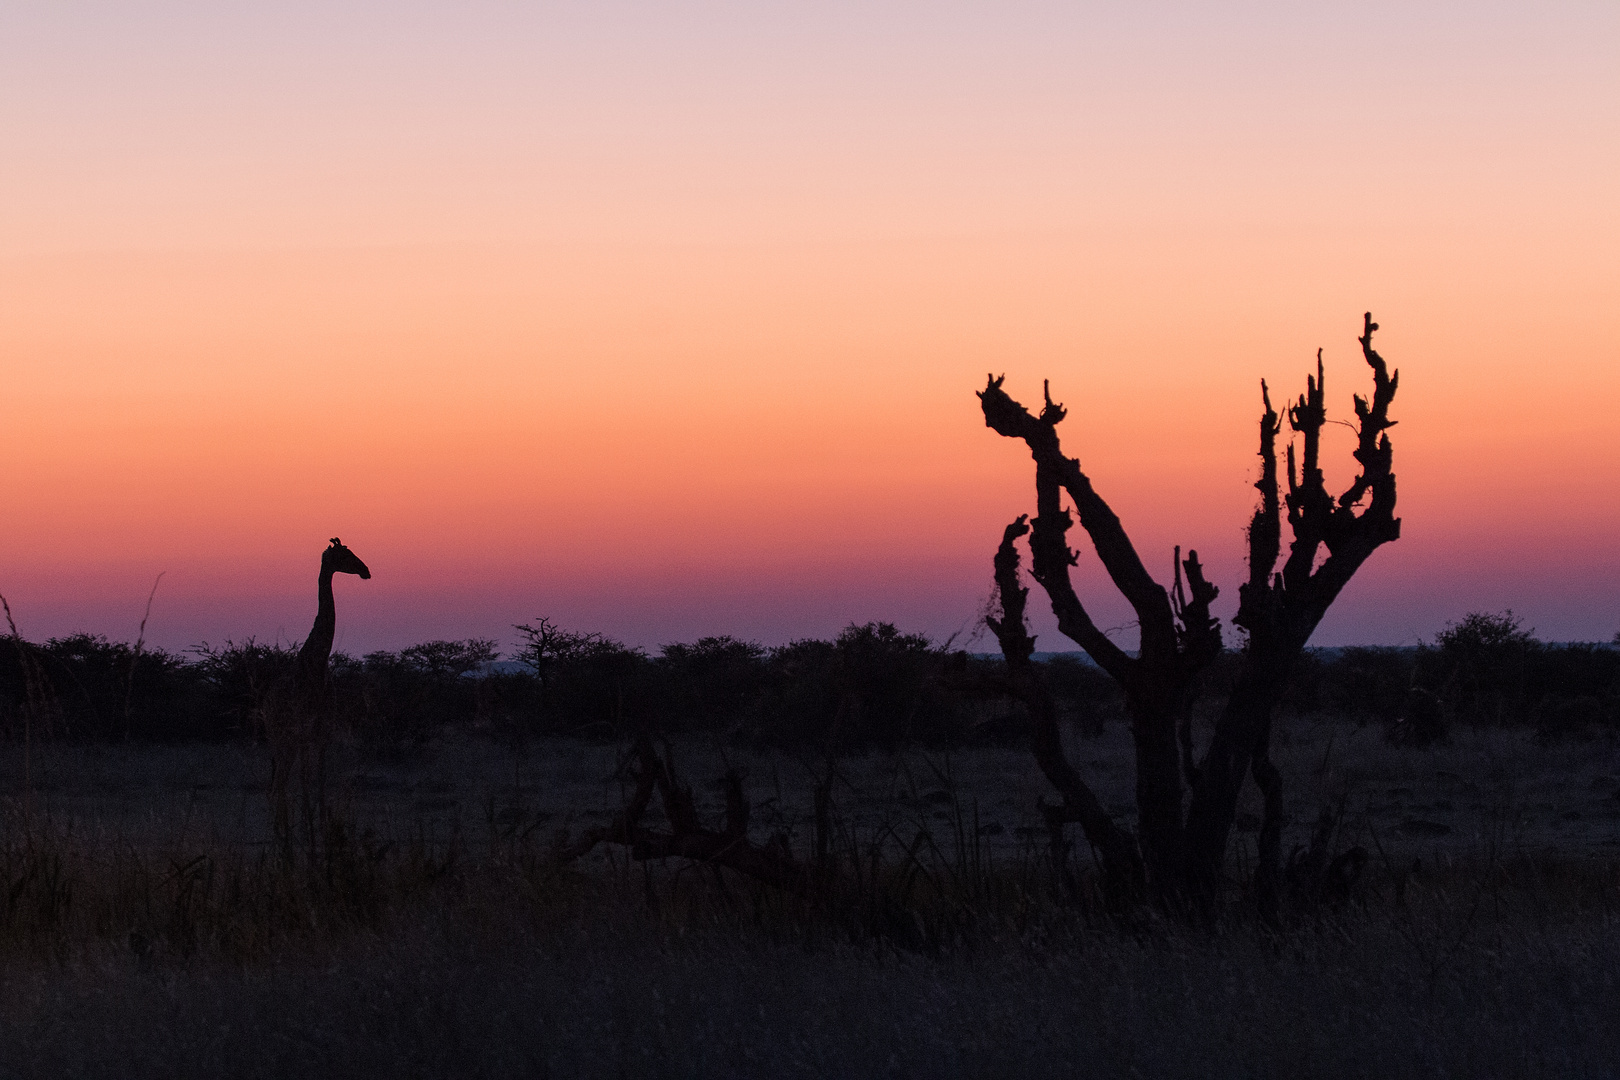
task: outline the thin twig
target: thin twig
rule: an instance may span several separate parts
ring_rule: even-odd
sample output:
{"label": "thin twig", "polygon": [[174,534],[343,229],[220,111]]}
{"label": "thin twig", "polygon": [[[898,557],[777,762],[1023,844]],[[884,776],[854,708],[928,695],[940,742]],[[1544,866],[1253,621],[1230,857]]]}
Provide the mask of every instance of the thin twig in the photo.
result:
{"label": "thin twig", "polygon": [[167,571],[158,573],[148,598],[142,620],[139,625],[138,635],[132,651],[126,688],[126,697],[124,705],[125,721],[125,742],[131,739],[131,721],[134,679],[144,642],[144,634],[158,586]]}

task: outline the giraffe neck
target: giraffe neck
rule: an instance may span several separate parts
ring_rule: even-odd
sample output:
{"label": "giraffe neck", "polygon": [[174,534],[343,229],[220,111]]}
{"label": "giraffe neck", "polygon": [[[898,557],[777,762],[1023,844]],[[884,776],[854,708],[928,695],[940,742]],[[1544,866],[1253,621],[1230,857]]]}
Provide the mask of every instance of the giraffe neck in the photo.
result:
{"label": "giraffe neck", "polygon": [[318,581],[318,611],[314,624],[299,653],[299,667],[306,678],[324,679],[335,634],[335,602],[332,584],[333,572],[323,568]]}

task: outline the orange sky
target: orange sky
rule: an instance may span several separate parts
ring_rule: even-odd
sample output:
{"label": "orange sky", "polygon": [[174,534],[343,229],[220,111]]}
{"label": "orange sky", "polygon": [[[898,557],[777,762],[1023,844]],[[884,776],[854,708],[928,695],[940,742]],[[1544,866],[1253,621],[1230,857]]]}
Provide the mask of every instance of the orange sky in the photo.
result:
{"label": "orange sky", "polygon": [[[973,393],[992,370],[1028,401],[1046,376],[1071,410],[1065,440],[1158,568],[1176,543],[1197,546],[1234,604],[1252,483],[1258,379],[1291,394],[1325,346],[1330,409],[1341,418],[1367,382],[1354,340],[1366,308],[1381,321],[1380,350],[1403,374],[1394,435],[1405,535],[1371,560],[1322,628],[1318,642],[1414,642],[1470,610],[1511,607],[1548,638],[1608,638],[1619,628],[1620,186],[1620,16],[1600,5],[1488,10],[1467,25],[1411,7],[1143,16],[1123,8],[696,5],[655,14],[628,7],[293,7],[251,16],[201,5],[55,6],[8,16],[0,57],[0,362],[6,399],[0,587],[31,637],[83,628],[130,639],[156,573],[165,571],[148,636],[171,648],[228,637],[303,637],[320,546],[338,534],[372,565],[374,580],[340,584],[340,645],[357,650],[474,633],[509,641],[509,624],[543,614],[644,645],[728,632],[776,642],[878,617],[941,636],[973,623],[1001,526],[1033,502],[1027,454],[984,428]],[[1092,561],[1078,571],[1104,626],[1128,620]],[[1335,429],[1331,479],[1349,480],[1348,430]]]}

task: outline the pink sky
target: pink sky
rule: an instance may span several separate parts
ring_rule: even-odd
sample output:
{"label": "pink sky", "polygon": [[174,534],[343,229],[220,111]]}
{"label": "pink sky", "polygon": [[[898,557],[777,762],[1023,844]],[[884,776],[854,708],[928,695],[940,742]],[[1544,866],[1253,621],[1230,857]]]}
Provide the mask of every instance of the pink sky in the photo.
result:
{"label": "pink sky", "polygon": [[[471,634],[510,641],[510,624],[543,615],[645,646],[725,632],[773,643],[879,618],[941,637],[974,624],[1001,526],[1033,503],[1027,454],[984,428],[973,393],[992,370],[1028,401],[1046,377],[1072,411],[1062,433],[1154,567],[1168,568],[1173,544],[1199,548],[1233,608],[1252,493],[1258,380],[1294,394],[1324,346],[1330,410],[1342,419],[1367,381],[1354,341],[1365,309],[1381,321],[1380,350],[1403,374],[1394,437],[1405,535],[1373,557],[1322,626],[1317,643],[1416,642],[1468,611],[1512,608],[1547,639],[1607,639],[1620,629],[1620,67],[1620,15],[1611,5],[1359,6],[1140,10],[1136,5],[550,5],[120,5],[27,5],[0,20],[0,368],[6,399],[0,586],[29,637],[87,629],[128,640],[161,570],[148,638],[169,648],[248,635],[301,639],[313,614],[313,577],[325,538],[342,535],[376,575],[339,583],[339,645],[354,651]],[[1085,553],[1079,578],[1103,625],[1125,624],[1125,607]],[[1336,428],[1329,478],[1349,481],[1348,432]],[[1042,648],[1063,645],[1041,615]]]}

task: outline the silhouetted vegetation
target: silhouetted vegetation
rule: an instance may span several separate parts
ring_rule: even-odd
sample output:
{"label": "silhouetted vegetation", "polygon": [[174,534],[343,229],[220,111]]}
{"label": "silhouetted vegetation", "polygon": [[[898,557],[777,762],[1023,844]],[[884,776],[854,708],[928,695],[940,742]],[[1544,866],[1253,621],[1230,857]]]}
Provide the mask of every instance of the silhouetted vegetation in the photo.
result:
{"label": "silhouetted vegetation", "polygon": [[[999,658],[948,652],[926,638],[881,622],[850,626],[832,640],[805,639],[774,648],[724,635],[665,645],[654,656],[598,634],[564,630],[545,620],[520,629],[516,660],[503,663],[493,640],[436,641],[357,657],[334,654],[330,671],[335,722],[362,746],[380,753],[403,752],[449,729],[508,737],[569,735],[613,741],[645,728],[669,734],[702,732],[743,745],[811,747],[838,751],[1021,742],[1028,736],[1028,710],[994,684]],[[1430,699],[1445,725],[1530,726],[1551,738],[1620,730],[1620,650],[1613,643],[1542,643],[1509,613],[1471,613],[1421,646],[1315,649],[1301,655],[1282,701],[1283,710],[1397,728]],[[176,741],[261,738],[256,711],[293,670],[297,648],[250,639],[176,653],[77,634],[33,644],[0,637],[0,737],[20,741],[31,712],[33,739]],[[1054,654],[1038,659],[1062,721],[1084,737],[1124,720],[1124,697],[1112,678],[1080,654]],[[1198,691],[1206,709],[1218,707],[1233,686],[1240,657],[1229,649],[1205,668]]]}
{"label": "silhouetted vegetation", "polygon": [[143,648],[138,654],[131,644],[110,642],[103,636],[81,633],[35,645],[12,638],[0,640],[0,728],[10,737],[22,737],[24,719],[32,712],[34,738],[65,737],[88,739],[156,738],[170,740],[211,738],[227,732],[213,718],[217,703],[206,666],[162,650]]}
{"label": "silhouetted vegetation", "polygon": [[425,740],[441,729],[479,715],[482,704],[479,680],[472,678],[499,655],[495,642],[481,638],[462,641],[432,641],[409,647],[398,652],[376,651],[357,661],[341,654],[333,658],[333,680],[341,695],[336,703],[339,717],[347,717],[360,741],[375,748],[402,748]]}
{"label": "silhouetted vegetation", "polygon": [[1620,728],[1620,649],[1613,643],[1550,643],[1539,641],[1510,610],[1499,614],[1473,612],[1442,630],[1433,641],[1411,648],[1356,648],[1315,650],[1303,656],[1284,701],[1295,712],[1335,715],[1363,723],[1401,724],[1422,708],[1434,709],[1445,730],[1455,725],[1532,727],[1547,736],[1582,736]]}
{"label": "silhouetted vegetation", "polygon": [[[197,648],[195,666],[210,691],[212,707],[209,711],[214,731],[226,735],[251,733],[255,724],[254,712],[276,684],[291,678],[298,651],[290,646],[262,644],[250,637],[241,644],[228,640],[223,646],[214,647],[205,643]],[[151,732],[152,737],[162,737],[158,732]]]}
{"label": "silhouetted vegetation", "polygon": [[1455,722],[1491,725],[1531,724],[1548,734],[1572,734],[1620,720],[1620,652],[1593,644],[1548,645],[1537,640],[1510,611],[1499,614],[1473,613],[1439,633],[1432,648],[1420,651],[1416,681],[1432,690],[1446,703]]}
{"label": "silhouetted vegetation", "polygon": [[724,635],[665,645],[655,657],[599,635],[565,631],[545,619],[517,628],[524,638],[519,654],[528,670],[493,676],[492,712],[502,724],[521,726],[526,733],[623,736],[645,727],[665,733],[706,732],[754,745],[812,745],[837,749],[957,742],[969,737],[985,709],[945,674],[984,663],[956,653],[956,659],[922,635],[905,634],[889,623],[851,624],[834,640],[803,639],[773,649]]}
{"label": "silhouetted vegetation", "polygon": [[[1010,396],[994,374],[978,394],[986,426],[1026,447],[1034,461],[1035,511],[1008,524],[993,558],[995,600],[985,620],[1006,658],[1005,684],[1029,709],[1032,723],[1031,751],[1062,802],[1046,808],[1054,865],[1066,860],[1065,824],[1078,822],[1122,908],[1148,896],[1166,909],[1184,910],[1187,900],[1207,911],[1218,896],[1239,799],[1250,776],[1266,802],[1253,881],[1259,908],[1274,919],[1282,890],[1283,778],[1269,760],[1274,717],[1312,634],[1338,595],[1376,549],[1400,537],[1389,413],[1399,380],[1371,344],[1378,325],[1366,312],[1359,344],[1374,379],[1371,397],[1354,396],[1359,473],[1341,495],[1330,494],[1320,465],[1321,431],[1328,421],[1321,350],[1304,394],[1283,409],[1292,435],[1286,449],[1287,495],[1281,489],[1277,441],[1283,422],[1261,380],[1259,503],[1248,526],[1248,570],[1233,623],[1246,634],[1231,685],[1201,753],[1195,747],[1192,707],[1207,671],[1223,654],[1222,622],[1211,613],[1220,588],[1206,577],[1196,551],[1175,549],[1172,582],[1163,585],[1151,575],[1119,517],[1061,442],[1057,427],[1069,414],[1045,386],[1038,415]],[[1124,690],[1136,747],[1136,827],[1125,827],[1102,805],[1063,747],[1058,710],[1042,671],[1031,663],[1035,644],[1023,619],[1029,590],[1023,583],[1019,541],[1028,536],[1031,576],[1046,595],[1060,629]],[[1130,655],[1094,622],[1069,573],[1079,558],[1066,539],[1077,518],[1110,580],[1135,613],[1140,652]],[[1284,516],[1293,537],[1280,567]],[[1329,865],[1313,845],[1306,865]]]}

